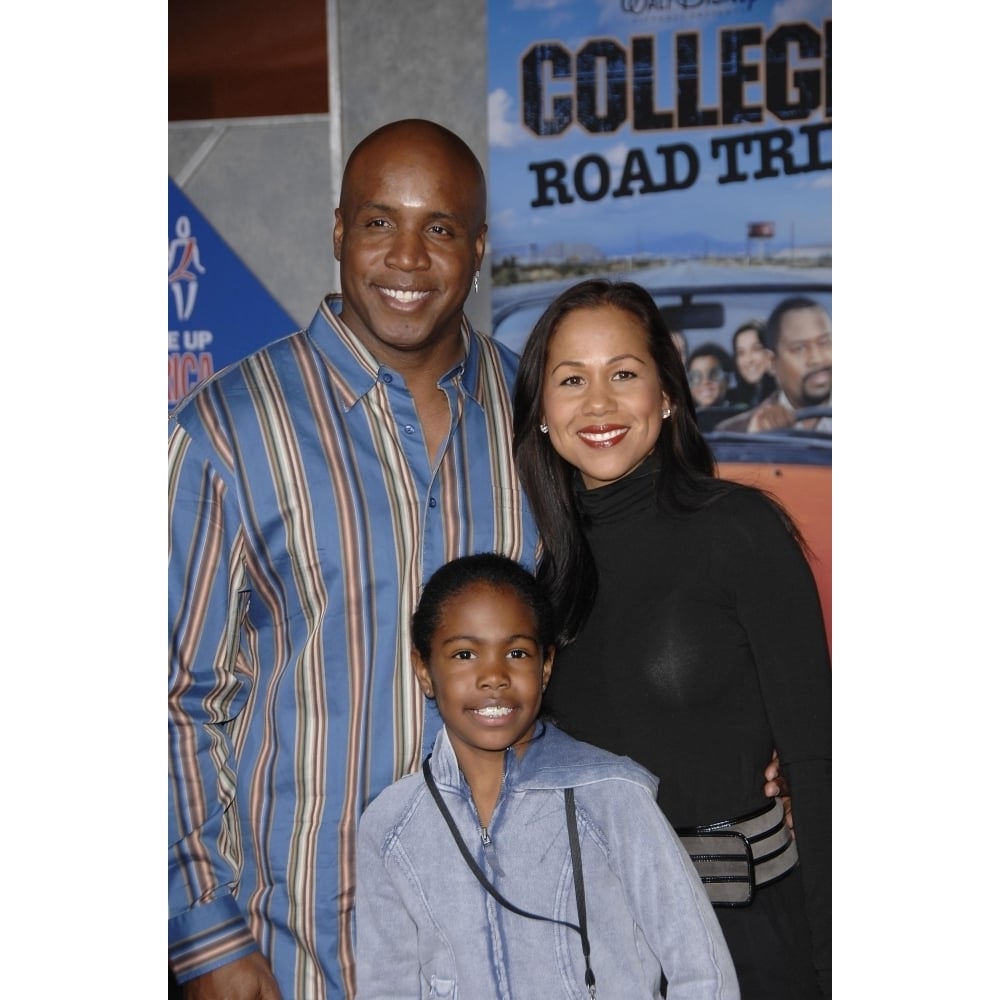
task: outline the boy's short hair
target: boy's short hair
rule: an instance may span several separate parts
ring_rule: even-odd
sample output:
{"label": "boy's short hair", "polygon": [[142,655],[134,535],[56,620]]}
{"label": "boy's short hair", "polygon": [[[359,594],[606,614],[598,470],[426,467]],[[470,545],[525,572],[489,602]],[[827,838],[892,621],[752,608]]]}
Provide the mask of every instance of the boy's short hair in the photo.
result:
{"label": "boy's short hair", "polygon": [[551,605],[545,590],[534,575],[513,559],[495,552],[487,552],[455,558],[435,571],[426,583],[411,622],[411,642],[423,660],[429,659],[433,634],[440,622],[443,606],[452,597],[473,584],[482,583],[495,588],[507,588],[513,590],[532,611],[540,645],[544,650],[554,645],[555,635]]}

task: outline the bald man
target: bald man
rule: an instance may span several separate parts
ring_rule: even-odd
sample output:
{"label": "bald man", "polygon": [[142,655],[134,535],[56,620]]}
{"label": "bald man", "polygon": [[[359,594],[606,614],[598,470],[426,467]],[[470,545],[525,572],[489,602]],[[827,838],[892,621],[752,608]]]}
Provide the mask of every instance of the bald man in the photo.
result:
{"label": "bald man", "polygon": [[169,816],[170,967],[189,1000],[312,1000],[355,995],[352,941],[355,829],[362,810],[389,783],[418,767],[441,725],[433,703],[425,703],[409,666],[409,621],[423,582],[438,566],[460,555],[497,550],[532,568],[536,534],[512,461],[510,399],[517,356],[471,328],[462,308],[477,279],[486,244],[486,189],[481,165],[461,138],[429,120],[405,120],[386,125],[364,139],[348,158],[332,237],[344,292],[326,297],[308,328],[269,345],[198,386],[171,414],[169,442]]}

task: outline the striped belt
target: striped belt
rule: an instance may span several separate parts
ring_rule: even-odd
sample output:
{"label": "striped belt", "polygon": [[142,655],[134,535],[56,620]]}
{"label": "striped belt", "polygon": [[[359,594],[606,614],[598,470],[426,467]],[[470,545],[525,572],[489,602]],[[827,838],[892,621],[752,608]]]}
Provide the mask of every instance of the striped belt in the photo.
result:
{"label": "striped belt", "polygon": [[784,822],[783,806],[779,799],[754,812],[738,818],[676,831],[689,855],[713,905],[724,906],[745,906],[751,903],[756,890],[776,881],[796,866],[798,859],[796,844]]}

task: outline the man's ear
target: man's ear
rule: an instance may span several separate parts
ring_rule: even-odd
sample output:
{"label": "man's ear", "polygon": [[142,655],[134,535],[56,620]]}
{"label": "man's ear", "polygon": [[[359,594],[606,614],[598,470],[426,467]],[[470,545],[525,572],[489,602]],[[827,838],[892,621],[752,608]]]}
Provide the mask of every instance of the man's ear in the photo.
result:
{"label": "man's ear", "polygon": [[339,206],[335,211],[335,223],[333,231],[333,246],[335,259],[341,261],[341,251],[344,226]]}
{"label": "man's ear", "polygon": [[427,698],[435,698],[433,684],[430,672],[426,664],[416,649],[411,649],[411,666],[418,680],[418,682],[423,693]]}
{"label": "man's ear", "polygon": [[488,227],[484,222],[474,242],[475,252],[475,269],[480,270],[485,253],[486,247],[486,239]]}

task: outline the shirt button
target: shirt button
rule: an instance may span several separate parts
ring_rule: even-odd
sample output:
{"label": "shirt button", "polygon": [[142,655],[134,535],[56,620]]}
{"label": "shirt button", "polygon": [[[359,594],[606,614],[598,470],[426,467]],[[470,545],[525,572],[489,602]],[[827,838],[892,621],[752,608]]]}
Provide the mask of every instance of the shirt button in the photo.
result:
{"label": "shirt button", "polygon": [[431,508],[435,508],[437,506],[437,502],[436,498],[432,497],[431,497],[429,501],[429,505]]}
{"label": "shirt button", "polygon": [[388,384],[392,382],[393,378],[390,373],[386,372],[381,375],[381,378],[384,383]]}
{"label": "shirt button", "polygon": [[403,428],[406,434],[411,435],[414,433],[415,429],[412,424],[406,424]]}

